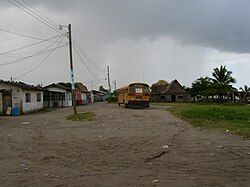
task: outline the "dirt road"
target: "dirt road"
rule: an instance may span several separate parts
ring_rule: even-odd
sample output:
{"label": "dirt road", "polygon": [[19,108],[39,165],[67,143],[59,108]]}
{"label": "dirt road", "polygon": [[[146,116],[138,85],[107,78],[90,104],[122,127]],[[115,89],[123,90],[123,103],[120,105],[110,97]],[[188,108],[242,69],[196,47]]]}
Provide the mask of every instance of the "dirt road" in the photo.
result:
{"label": "dirt road", "polygon": [[[96,103],[91,105],[79,107],[78,111],[93,111],[98,115],[92,122],[74,122],[68,121],[64,118],[72,112],[71,108],[55,110],[51,112],[34,114],[17,117],[0,117],[0,186],[150,186],[154,185],[159,186],[248,186],[250,182],[250,141],[242,139],[227,132],[195,128],[166,112],[166,107],[154,106],[146,110],[128,109],[105,103]],[[22,125],[27,120],[30,124]]]}

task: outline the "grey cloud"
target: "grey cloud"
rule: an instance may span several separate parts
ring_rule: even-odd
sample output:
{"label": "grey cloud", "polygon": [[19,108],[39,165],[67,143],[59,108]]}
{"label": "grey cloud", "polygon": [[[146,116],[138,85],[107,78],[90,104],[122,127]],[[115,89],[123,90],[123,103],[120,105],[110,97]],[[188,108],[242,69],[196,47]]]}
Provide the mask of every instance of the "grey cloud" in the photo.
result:
{"label": "grey cloud", "polygon": [[[106,66],[111,65],[113,79],[117,79],[119,84],[123,85],[130,81],[141,79],[143,74],[138,72],[144,71],[148,82],[152,83],[158,79],[165,79],[169,81],[176,78],[187,85],[200,76],[210,75],[213,67],[219,63],[227,64],[228,60],[226,52],[221,58],[219,62],[209,58],[208,48],[214,51],[227,52],[236,54],[236,58],[243,58],[239,53],[250,53],[250,1],[221,0],[217,1],[203,0],[109,0],[75,0],[71,1],[61,0],[25,0],[33,5],[58,24],[72,23],[73,38],[78,41],[88,54],[90,68],[101,78],[106,72]],[[22,33],[45,37],[55,35],[55,32],[15,7],[6,1],[0,1],[0,19],[1,27]],[[51,80],[68,80],[68,61],[66,51],[54,54],[47,62],[52,64],[49,69],[45,65],[41,67],[42,71],[27,75],[27,79],[42,80],[46,82],[49,78],[44,76],[45,72],[49,74]],[[0,50],[5,51],[6,47],[10,48],[23,43],[17,42],[15,38],[6,33],[0,36],[1,40]],[[75,62],[77,80],[90,81],[92,78],[76,57]],[[15,70],[11,67],[4,67],[0,72],[5,78],[27,71],[22,67]],[[249,69],[248,60],[244,60],[245,67]],[[61,67],[60,71],[54,71],[57,67]],[[240,68],[231,70],[240,72]],[[38,63],[39,59],[33,61]],[[27,69],[30,69],[27,62]]]}
{"label": "grey cloud", "polygon": [[250,2],[246,0],[237,1],[231,0],[210,1],[206,0],[153,0],[111,0],[99,1],[87,0],[83,1],[77,0],[70,1],[56,0],[50,0],[40,1],[36,0],[31,2],[37,6],[45,6],[52,10],[56,11],[60,14],[76,15],[72,21],[81,25],[81,32],[87,35],[96,35],[96,42],[106,40],[112,41],[116,39],[125,38],[139,39],[144,38],[155,38],[166,35],[178,39],[181,43],[201,46],[215,48],[219,50],[224,51],[243,53],[250,51]]}
{"label": "grey cloud", "polygon": [[86,34],[96,34],[98,40],[108,39],[113,40],[119,38],[130,38],[134,39],[149,38],[155,38],[166,35],[178,39],[181,43],[189,45],[197,45],[214,48],[223,51],[243,53],[250,51],[250,2],[246,0],[237,1],[233,0],[207,1],[209,0],[153,0],[133,0],[119,1],[115,0],[95,1],[84,1],[39,1],[37,2],[52,8],[71,11],[72,15],[76,9],[80,14],[77,21],[85,29],[81,31]]}

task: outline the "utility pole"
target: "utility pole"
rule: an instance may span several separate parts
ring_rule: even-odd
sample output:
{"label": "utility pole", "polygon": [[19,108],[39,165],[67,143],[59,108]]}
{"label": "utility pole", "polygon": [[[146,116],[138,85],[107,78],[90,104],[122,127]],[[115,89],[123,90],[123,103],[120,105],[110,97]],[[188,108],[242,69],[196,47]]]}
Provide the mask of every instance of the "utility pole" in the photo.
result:
{"label": "utility pole", "polygon": [[116,80],[112,81],[114,82],[114,86],[115,90],[117,89],[116,86]]}
{"label": "utility pole", "polygon": [[72,43],[71,28],[71,24],[68,24],[68,29],[69,33],[68,31],[69,44],[69,48],[70,62],[70,74],[71,78],[72,90],[72,96],[73,106],[74,114],[77,114],[76,103],[75,85],[74,80],[73,62],[72,47]]}
{"label": "utility pole", "polygon": [[107,66],[107,69],[108,81],[109,93],[111,93],[111,89],[110,78],[109,70],[109,66]]}

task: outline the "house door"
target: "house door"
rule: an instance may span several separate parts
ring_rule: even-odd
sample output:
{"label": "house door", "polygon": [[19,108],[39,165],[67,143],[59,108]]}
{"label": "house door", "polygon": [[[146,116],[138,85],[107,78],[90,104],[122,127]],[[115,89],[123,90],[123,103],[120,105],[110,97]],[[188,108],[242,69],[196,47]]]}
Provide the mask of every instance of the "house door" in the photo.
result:
{"label": "house door", "polygon": [[6,113],[8,108],[8,107],[12,107],[12,105],[11,94],[3,94],[2,98],[3,100],[3,113]]}
{"label": "house door", "polygon": [[176,95],[171,95],[171,98],[172,102],[176,102]]}

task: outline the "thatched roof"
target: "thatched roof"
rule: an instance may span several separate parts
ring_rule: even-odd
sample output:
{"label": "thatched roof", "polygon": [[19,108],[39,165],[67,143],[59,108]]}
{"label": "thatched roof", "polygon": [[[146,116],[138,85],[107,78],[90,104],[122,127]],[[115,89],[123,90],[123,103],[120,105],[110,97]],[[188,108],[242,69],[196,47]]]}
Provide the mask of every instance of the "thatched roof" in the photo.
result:
{"label": "thatched roof", "polygon": [[167,87],[167,85],[155,84],[153,84],[151,88],[152,94],[164,94]]}
{"label": "thatched roof", "polygon": [[170,94],[183,94],[187,93],[185,90],[176,79],[172,81],[167,87],[165,91],[165,93]]}
{"label": "thatched roof", "polygon": [[157,84],[153,84],[152,87],[152,92],[153,96],[155,94],[183,94],[188,93],[185,90],[176,79],[174,80],[169,84],[167,85]]}

